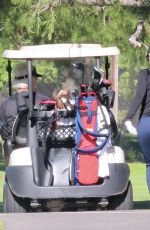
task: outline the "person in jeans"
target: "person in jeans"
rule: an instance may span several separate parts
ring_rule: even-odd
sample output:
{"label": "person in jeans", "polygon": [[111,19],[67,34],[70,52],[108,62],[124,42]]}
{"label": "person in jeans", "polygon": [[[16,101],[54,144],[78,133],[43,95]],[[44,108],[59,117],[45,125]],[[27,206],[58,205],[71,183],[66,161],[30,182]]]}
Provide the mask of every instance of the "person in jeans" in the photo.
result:
{"label": "person in jeans", "polygon": [[[147,185],[150,192],[150,68],[148,68],[140,71],[138,77],[138,81],[134,98],[132,100],[125,118],[125,126],[127,129],[129,133],[133,134],[138,136],[138,140],[145,160],[146,166],[146,177]],[[133,118],[140,107],[141,107],[140,111],[139,120],[138,124],[137,129],[133,126],[132,121]],[[148,62],[150,62],[150,47],[149,47],[146,58],[147,58]]]}

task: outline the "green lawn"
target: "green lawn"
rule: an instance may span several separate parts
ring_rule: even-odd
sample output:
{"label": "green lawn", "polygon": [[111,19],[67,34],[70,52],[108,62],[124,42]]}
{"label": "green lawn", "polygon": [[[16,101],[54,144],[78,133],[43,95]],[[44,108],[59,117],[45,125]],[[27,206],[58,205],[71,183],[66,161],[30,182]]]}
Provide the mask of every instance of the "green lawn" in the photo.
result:
{"label": "green lawn", "polygon": [[150,209],[150,195],[147,187],[146,180],[146,168],[144,163],[131,163],[129,164],[130,168],[130,177],[132,184],[133,190],[134,208],[137,209]]}
{"label": "green lawn", "polygon": [[4,226],[2,222],[0,222],[0,230],[3,230],[4,228]]}
{"label": "green lawn", "polygon": [[132,182],[134,198],[134,201],[149,200],[150,200],[150,194],[149,194],[146,182],[146,169],[145,164],[141,163],[131,163],[130,165],[129,163],[130,169],[130,178]]}

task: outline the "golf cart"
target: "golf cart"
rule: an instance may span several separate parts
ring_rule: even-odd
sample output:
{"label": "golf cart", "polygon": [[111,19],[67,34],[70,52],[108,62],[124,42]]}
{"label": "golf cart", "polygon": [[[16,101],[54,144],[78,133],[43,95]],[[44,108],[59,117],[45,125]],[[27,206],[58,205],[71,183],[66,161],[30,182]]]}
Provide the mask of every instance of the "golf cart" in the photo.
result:
{"label": "golf cart", "polygon": [[[4,50],[3,57],[8,60],[9,69],[12,61],[27,61],[28,65],[28,83],[29,89],[28,98],[28,102],[19,113],[14,123],[11,140],[9,140],[10,152],[9,164],[6,170],[3,197],[4,195],[4,212],[8,213],[23,212],[79,210],[83,209],[88,210],[95,210],[99,209],[112,210],[125,210],[133,208],[133,202],[132,187],[129,177],[129,168],[126,162],[123,150],[118,146],[114,145],[117,134],[118,88],[118,68],[117,63],[119,50],[115,47],[104,48],[97,44],[47,44],[49,45],[26,46],[22,47],[18,50]],[[54,102],[50,101],[42,101],[40,105],[33,104],[32,81],[32,62],[36,60],[38,62],[43,60],[52,61],[70,61],[74,72],[81,71],[82,75],[78,88],[72,90],[72,96],[74,103],[73,109],[68,109],[68,107],[58,108]],[[92,71],[90,82],[86,82],[85,67],[83,59],[91,59],[95,62]],[[101,129],[95,131],[93,127],[89,126],[95,122]],[[89,108],[90,100],[93,100],[94,106]],[[11,87],[11,75],[9,71],[9,84]],[[17,148],[13,147],[18,144],[22,147]]]}

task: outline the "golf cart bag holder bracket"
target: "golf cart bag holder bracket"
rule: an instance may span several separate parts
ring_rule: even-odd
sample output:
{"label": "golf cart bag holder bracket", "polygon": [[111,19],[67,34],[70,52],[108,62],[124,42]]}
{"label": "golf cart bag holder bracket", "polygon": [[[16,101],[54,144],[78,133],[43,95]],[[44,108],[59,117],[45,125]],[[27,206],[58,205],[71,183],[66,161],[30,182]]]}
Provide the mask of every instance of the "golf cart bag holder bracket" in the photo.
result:
{"label": "golf cart bag holder bracket", "polygon": [[75,119],[75,112],[73,111],[61,110],[57,110],[56,114],[56,118],[55,121],[49,124],[46,129],[47,131],[47,137],[46,139],[47,147],[53,148],[64,147],[69,148],[73,148],[75,145],[75,135],[76,131],[74,119]]}
{"label": "golf cart bag holder bracket", "polygon": [[[59,147],[57,146],[64,147],[73,147],[75,144],[75,128],[74,119],[75,115],[74,111],[60,110],[54,109],[50,111],[39,110],[31,112],[30,116],[31,122],[32,120],[33,125],[36,124],[37,134],[38,139],[41,139],[41,136],[43,136],[43,140],[46,144],[47,148],[50,147]],[[61,124],[59,124],[61,119]]]}
{"label": "golf cart bag holder bracket", "polygon": [[64,147],[74,147],[75,143],[75,125],[62,125],[58,127],[57,127],[53,130],[50,132],[49,133],[47,139],[48,145],[50,145],[52,147],[59,147],[57,146]]}

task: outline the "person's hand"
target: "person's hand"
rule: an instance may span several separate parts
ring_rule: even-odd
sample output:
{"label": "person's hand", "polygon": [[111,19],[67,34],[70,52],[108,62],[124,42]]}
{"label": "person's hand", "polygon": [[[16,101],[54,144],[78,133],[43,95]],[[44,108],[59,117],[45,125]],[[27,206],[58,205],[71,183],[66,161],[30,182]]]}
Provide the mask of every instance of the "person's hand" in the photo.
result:
{"label": "person's hand", "polygon": [[65,109],[65,104],[63,103],[66,103],[67,99],[68,95],[69,97],[69,92],[65,90],[60,90],[56,96],[55,97],[56,103],[56,107],[60,109]]}
{"label": "person's hand", "polygon": [[128,121],[125,121],[125,126],[127,130],[130,134],[137,135],[137,130],[132,124],[130,120],[126,120]]}
{"label": "person's hand", "polygon": [[72,101],[70,99],[70,91],[68,90],[61,90],[56,96],[55,98],[56,102],[56,106],[58,109],[62,109],[73,110],[74,108],[74,103],[72,103]]}
{"label": "person's hand", "polygon": [[56,99],[59,99],[63,97],[66,98],[68,98],[70,93],[69,90],[60,90],[56,96]]}

